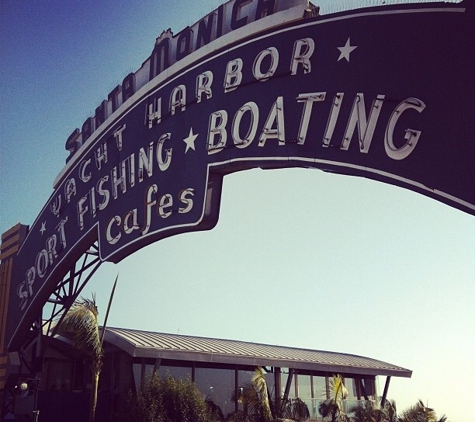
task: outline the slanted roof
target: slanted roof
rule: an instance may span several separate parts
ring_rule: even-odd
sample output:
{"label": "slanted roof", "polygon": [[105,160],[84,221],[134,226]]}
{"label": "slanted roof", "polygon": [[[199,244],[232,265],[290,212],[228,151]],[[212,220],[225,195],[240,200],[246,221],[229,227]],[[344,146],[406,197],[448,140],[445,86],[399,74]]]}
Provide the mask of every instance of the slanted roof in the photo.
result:
{"label": "slanted roof", "polygon": [[199,362],[256,366],[270,366],[337,373],[367,375],[379,375],[403,377],[411,377],[412,371],[392,364],[366,357],[342,353],[287,347],[232,340],[199,337],[143,331],[120,328],[106,328],[105,341],[119,348],[134,357],[147,358],[158,358]]}

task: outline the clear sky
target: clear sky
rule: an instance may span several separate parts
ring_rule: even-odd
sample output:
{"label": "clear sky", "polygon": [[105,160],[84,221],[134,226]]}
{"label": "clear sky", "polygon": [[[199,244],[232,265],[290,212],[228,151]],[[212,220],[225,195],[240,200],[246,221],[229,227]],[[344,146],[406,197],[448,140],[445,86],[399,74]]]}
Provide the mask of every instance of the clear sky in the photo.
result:
{"label": "clear sky", "polygon": [[[401,410],[422,398],[440,414],[446,413],[452,422],[469,422],[475,375],[475,217],[407,190],[360,178],[327,174],[317,170],[290,169],[269,171],[253,170],[225,176],[219,224],[212,231],[179,235],[154,244],[126,258],[118,265],[104,264],[83,292],[86,297],[96,292],[103,316],[115,276],[119,272],[119,284],[108,324],[114,326],[361,354],[414,370],[412,379],[392,379],[389,394]],[[31,225],[52,192],[52,182],[64,165],[67,153],[63,146],[68,135],[85,120],[129,72],[135,71],[150,54],[157,36],[169,26],[176,33],[195,22],[219,5],[220,1],[131,0],[1,0],[0,5],[0,229],[2,233],[18,222]],[[328,6],[331,0],[322,0],[318,4]]]}

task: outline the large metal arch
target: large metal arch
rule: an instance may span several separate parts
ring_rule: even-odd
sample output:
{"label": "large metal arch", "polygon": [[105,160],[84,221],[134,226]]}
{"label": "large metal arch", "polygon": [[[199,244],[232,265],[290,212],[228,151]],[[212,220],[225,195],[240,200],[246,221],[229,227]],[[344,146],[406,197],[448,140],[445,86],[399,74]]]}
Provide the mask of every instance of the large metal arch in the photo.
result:
{"label": "large metal arch", "polygon": [[42,334],[49,336],[53,336],[56,332],[57,325],[62,319],[83,289],[93,276],[103,262],[100,260],[97,242],[94,242],[83,254],[79,259],[60,281],[46,302],[45,306],[50,305],[50,312],[43,312],[42,317]]}
{"label": "large metal arch", "polygon": [[42,357],[49,344],[50,340],[54,337],[62,320],[72,305],[103,262],[99,257],[97,242],[94,242],[79,258],[67,272],[57,283],[43,307],[29,328],[28,333],[14,353],[17,357],[20,367],[20,373],[24,374],[29,373],[32,377],[37,373],[42,371],[41,367],[42,363]]}
{"label": "large metal arch", "polygon": [[[49,280],[35,295],[27,296],[28,302],[17,329],[8,348],[12,351],[20,350],[25,357],[32,354],[28,351],[35,347],[35,339],[23,344],[25,333],[41,333],[45,331],[49,335],[54,334],[54,322],[61,318],[104,260],[101,256],[101,249],[96,226],[90,226],[79,242],[68,251],[70,259],[59,262],[48,276]],[[224,174],[252,167],[272,168],[277,167],[315,167],[340,173],[361,175],[363,169],[371,174],[371,167],[366,167],[366,159],[362,163],[346,166],[343,170],[338,162],[329,160],[320,161],[315,157],[310,158],[292,155],[298,142],[293,139],[283,141],[289,149],[283,156],[271,157],[260,156],[246,157],[234,157],[232,151],[237,151],[240,145],[234,144],[219,151],[223,158],[207,164],[206,181],[201,188],[206,192],[200,214],[197,219],[181,227],[173,226],[165,233],[144,241],[138,241],[132,250],[125,249],[111,258],[111,255],[106,255],[106,259],[116,262],[135,250],[161,238],[193,230],[207,230],[213,227],[219,213],[219,198],[221,191],[222,178]],[[465,0],[464,4],[446,8],[437,12],[460,16],[469,9],[469,2]],[[38,304],[48,304],[52,306],[51,314],[46,317],[45,322],[38,322]],[[44,247],[35,240],[20,247],[19,259],[25,259],[21,249],[34,248],[33,255]],[[103,132],[104,137],[109,136],[118,125],[117,117]],[[41,232],[43,220],[40,215],[29,233]],[[25,278],[21,272],[24,268],[16,269],[14,265],[12,279],[17,281]],[[386,174],[381,170],[368,177],[387,182]],[[59,198],[53,194],[50,202],[46,204],[44,212]],[[58,216],[56,233],[60,233],[62,219]],[[408,10],[400,7],[387,7],[388,11]],[[411,188],[416,191],[423,191],[427,187],[422,185]],[[432,13],[427,6],[420,9],[420,16],[425,12]],[[475,209],[468,203],[464,210],[473,213]],[[468,154],[473,154],[474,148],[467,147]],[[411,99],[405,106],[415,107]],[[285,24],[286,30],[290,31],[293,25]],[[312,103],[319,101],[316,97],[311,99]],[[160,85],[156,81],[155,93]],[[301,97],[301,104],[308,98]],[[250,44],[250,40],[246,39],[245,43]],[[61,242],[58,236],[56,242]],[[58,248],[58,255],[62,252]],[[399,180],[403,186],[404,181]],[[446,10],[451,8],[452,12]]]}

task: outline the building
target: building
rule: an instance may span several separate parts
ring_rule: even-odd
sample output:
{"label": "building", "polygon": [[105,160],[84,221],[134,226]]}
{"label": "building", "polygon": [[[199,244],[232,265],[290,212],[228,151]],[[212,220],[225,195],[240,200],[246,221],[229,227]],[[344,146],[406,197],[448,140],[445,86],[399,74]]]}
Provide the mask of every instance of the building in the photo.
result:
{"label": "building", "polygon": [[[273,400],[277,397],[299,398],[306,403],[312,418],[318,419],[318,405],[329,396],[330,381],[335,373],[343,375],[348,394],[345,404],[347,409],[363,400],[378,401],[382,395],[386,396],[391,377],[410,377],[413,371],[371,358],[347,354],[228,340],[152,332],[118,328],[107,328],[105,335],[105,358],[99,386],[98,421],[103,420],[119,412],[129,392],[138,389],[147,377],[156,371],[161,375],[170,375],[176,377],[189,377],[194,381],[204,397],[210,399],[221,408],[224,415],[242,409],[242,404],[236,398],[249,382],[257,366],[265,370],[267,384]],[[57,337],[51,341],[44,359],[44,371],[39,385],[38,406],[42,419],[50,421],[62,420],[60,414],[68,414],[68,420],[73,421],[70,416],[72,407],[80,408],[87,412],[88,382],[89,371],[84,361],[64,339]],[[378,391],[378,376],[385,377],[384,392]],[[79,422],[85,416],[76,411],[75,416]]]}

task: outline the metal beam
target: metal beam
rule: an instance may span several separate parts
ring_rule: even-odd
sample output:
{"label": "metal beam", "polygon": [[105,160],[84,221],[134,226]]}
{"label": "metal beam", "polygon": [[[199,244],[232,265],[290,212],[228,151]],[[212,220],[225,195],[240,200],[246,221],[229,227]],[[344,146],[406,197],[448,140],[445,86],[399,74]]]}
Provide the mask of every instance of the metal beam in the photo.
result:
{"label": "metal beam", "polygon": [[286,384],[283,400],[284,400],[284,402],[287,400],[289,395],[290,389],[292,382],[294,373],[294,369],[290,368],[292,369],[289,369],[289,373]]}
{"label": "metal beam", "polygon": [[387,395],[391,378],[391,376],[387,376],[384,388],[383,393],[381,400],[381,407],[384,407],[387,397]]}

